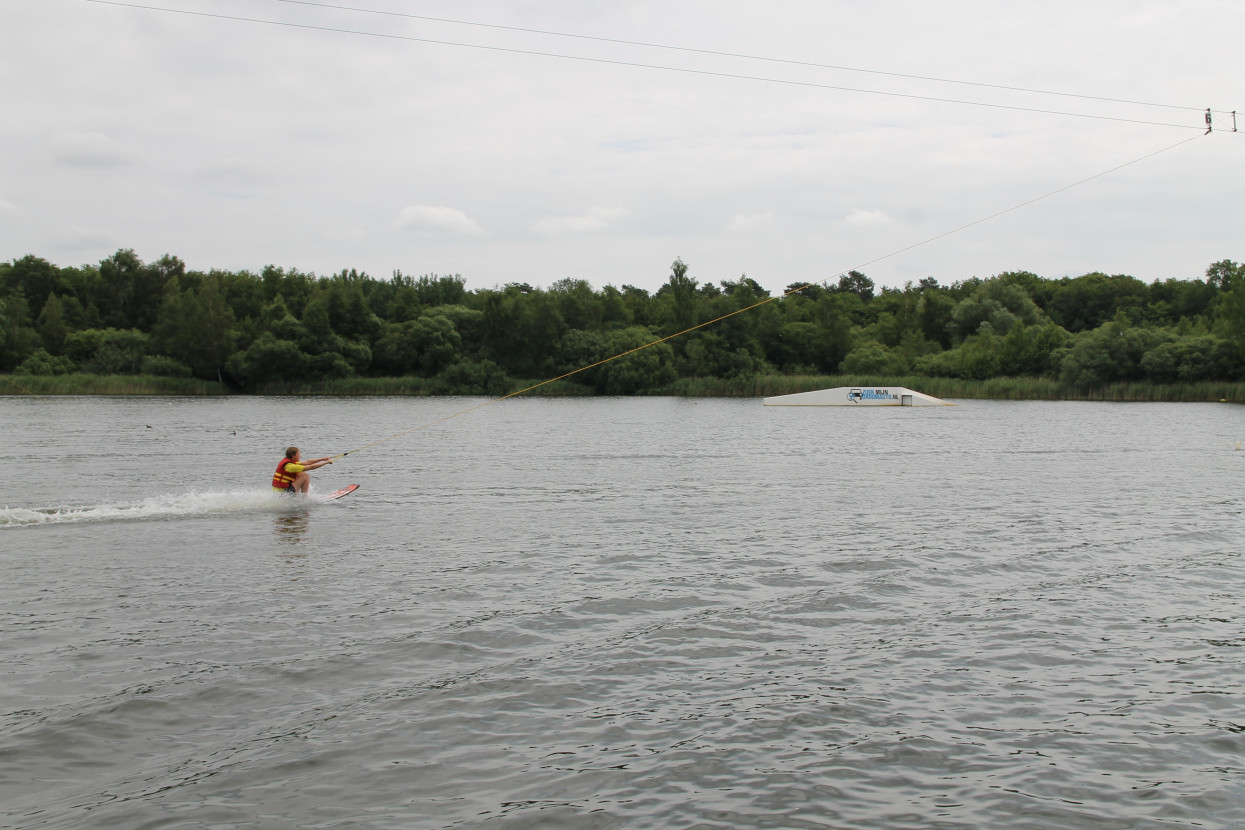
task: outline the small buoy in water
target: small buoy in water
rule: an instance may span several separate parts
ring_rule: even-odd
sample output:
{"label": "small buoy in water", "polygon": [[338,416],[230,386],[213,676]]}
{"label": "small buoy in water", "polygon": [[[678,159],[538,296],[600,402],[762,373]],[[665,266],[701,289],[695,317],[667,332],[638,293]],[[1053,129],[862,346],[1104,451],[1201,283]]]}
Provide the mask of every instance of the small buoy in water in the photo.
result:
{"label": "small buoy in water", "polygon": [[1242,446],[1240,441],[1237,441],[1234,448],[1236,451],[1240,451]]}

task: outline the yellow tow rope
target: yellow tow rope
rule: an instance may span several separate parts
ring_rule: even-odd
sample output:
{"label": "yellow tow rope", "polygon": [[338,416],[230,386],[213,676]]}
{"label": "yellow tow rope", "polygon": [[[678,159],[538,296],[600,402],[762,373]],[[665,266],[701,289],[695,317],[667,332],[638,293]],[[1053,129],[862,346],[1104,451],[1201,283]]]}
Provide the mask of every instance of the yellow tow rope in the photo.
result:
{"label": "yellow tow rope", "polygon": [[[522,394],[645,349],[673,339],[814,286],[824,284],[829,278],[786,291],[784,294],[767,298],[737,310],[572,371],[435,420],[331,457],[334,461],[349,455],[396,439]],[[849,270],[859,270],[886,259],[922,246],[1053,196],[1180,146],[1201,137],[1194,136],[1093,175],[960,226],[899,249],[859,265]]]}

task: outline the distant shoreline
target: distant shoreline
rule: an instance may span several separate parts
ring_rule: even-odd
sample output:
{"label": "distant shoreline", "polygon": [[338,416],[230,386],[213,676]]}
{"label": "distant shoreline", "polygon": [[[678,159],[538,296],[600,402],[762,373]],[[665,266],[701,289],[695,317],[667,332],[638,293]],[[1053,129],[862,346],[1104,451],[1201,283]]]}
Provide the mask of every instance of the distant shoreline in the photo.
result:
{"label": "distant shoreline", "polygon": [[[1116,383],[1093,389],[1076,389],[1050,378],[994,378],[983,380],[951,378],[764,375],[745,379],[685,378],[641,396],[710,397],[750,398],[789,394],[839,386],[902,386],[943,398],[1010,400],[1056,400],[1166,402],[1218,402],[1245,403],[1245,382],[1203,382],[1176,384],[1157,384],[1148,382]],[[427,379],[411,377],[342,379],[265,385],[251,393],[242,393],[218,382],[195,379],[151,376],[70,374],[57,376],[27,375],[0,375],[0,397],[88,395],[105,396],[325,396],[348,397],[391,396],[434,397]],[[560,380],[523,395],[543,397],[590,397],[594,394],[584,386]],[[517,380],[513,389],[521,389],[531,384]]]}

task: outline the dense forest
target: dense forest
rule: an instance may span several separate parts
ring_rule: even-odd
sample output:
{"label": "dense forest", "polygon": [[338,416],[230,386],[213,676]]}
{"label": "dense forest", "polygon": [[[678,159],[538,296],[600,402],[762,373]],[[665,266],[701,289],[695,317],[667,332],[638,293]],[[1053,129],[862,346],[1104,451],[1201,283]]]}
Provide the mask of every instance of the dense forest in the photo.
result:
{"label": "dense forest", "polygon": [[[211,379],[248,392],[283,383],[349,378],[414,376],[432,393],[506,394],[524,380],[552,378],[651,343],[657,344],[575,375],[570,380],[603,395],[659,391],[681,378],[743,378],[760,375],[856,375],[967,378],[1046,377],[1079,390],[1130,380],[1163,383],[1245,380],[1245,265],[1226,260],[1210,265],[1204,279],[1143,282],[1130,276],[1096,273],[1050,280],[1024,271],[942,285],[932,277],[897,289],[877,288],[866,275],[852,271],[833,284],[793,285],[767,303],[770,294],[749,277],[702,284],[676,259],[665,284],[654,293],[632,286],[594,288],[586,281],[567,278],[544,289],[520,283],[470,292],[459,275],[376,278],[351,270],[327,277],[269,266],[260,272],[191,271],[174,255],[145,264],[132,250],[121,250],[97,265],[60,267],[33,255],[0,264],[0,371],[14,375],[133,374]],[[657,341],[709,321],[717,321],[661,343]]]}

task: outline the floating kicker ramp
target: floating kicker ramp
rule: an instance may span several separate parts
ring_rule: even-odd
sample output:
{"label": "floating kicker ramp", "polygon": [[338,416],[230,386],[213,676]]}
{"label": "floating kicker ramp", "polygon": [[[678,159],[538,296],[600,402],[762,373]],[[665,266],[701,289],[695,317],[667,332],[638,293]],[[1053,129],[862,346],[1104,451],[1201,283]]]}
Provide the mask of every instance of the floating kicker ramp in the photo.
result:
{"label": "floating kicker ramp", "polygon": [[838,387],[829,389],[763,398],[763,405],[768,406],[952,406],[956,405],[938,398],[901,387]]}

